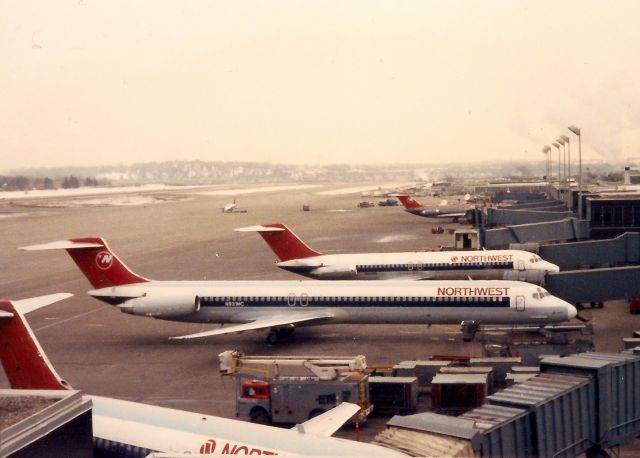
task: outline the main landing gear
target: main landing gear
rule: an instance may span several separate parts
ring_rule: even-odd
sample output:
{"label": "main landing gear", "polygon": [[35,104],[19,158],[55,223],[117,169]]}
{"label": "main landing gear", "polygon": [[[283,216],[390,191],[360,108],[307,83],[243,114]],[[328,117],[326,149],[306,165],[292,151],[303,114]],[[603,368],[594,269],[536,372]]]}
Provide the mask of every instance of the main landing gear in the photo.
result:
{"label": "main landing gear", "polygon": [[292,325],[285,327],[275,328],[271,328],[266,338],[267,344],[271,345],[275,345],[280,342],[287,339],[292,335],[296,328]]}
{"label": "main landing gear", "polygon": [[475,337],[475,335],[479,329],[480,325],[478,321],[472,320],[466,320],[461,322],[461,328],[463,340],[465,342],[471,342]]}

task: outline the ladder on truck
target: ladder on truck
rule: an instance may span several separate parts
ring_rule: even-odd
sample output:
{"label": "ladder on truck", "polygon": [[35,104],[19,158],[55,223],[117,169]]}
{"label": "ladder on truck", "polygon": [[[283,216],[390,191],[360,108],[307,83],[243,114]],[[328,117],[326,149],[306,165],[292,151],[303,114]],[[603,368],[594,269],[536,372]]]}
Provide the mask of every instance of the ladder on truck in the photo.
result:
{"label": "ladder on truck", "polygon": [[229,350],[219,354],[220,368],[220,374],[225,375],[243,374],[250,375],[259,374],[268,378],[277,378],[280,374],[280,367],[302,367],[308,370],[321,380],[335,380],[340,372],[364,372],[367,367],[365,355],[341,357],[311,357],[289,356],[247,356],[238,351]]}

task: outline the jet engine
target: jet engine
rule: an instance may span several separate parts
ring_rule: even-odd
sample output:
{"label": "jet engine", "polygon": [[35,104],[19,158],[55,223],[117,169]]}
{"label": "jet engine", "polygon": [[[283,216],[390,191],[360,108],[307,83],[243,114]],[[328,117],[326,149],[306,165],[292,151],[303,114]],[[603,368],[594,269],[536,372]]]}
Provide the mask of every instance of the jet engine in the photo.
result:
{"label": "jet engine", "polygon": [[357,270],[355,266],[322,266],[314,269],[309,272],[310,276],[318,279],[341,280],[354,279],[357,274]]}
{"label": "jet engine", "polygon": [[148,316],[159,318],[173,318],[192,314],[199,309],[199,298],[193,295],[190,299],[184,296],[179,297],[173,296],[157,296],[144,296],[131,299],[118,306],[122,312],[135,315]]}

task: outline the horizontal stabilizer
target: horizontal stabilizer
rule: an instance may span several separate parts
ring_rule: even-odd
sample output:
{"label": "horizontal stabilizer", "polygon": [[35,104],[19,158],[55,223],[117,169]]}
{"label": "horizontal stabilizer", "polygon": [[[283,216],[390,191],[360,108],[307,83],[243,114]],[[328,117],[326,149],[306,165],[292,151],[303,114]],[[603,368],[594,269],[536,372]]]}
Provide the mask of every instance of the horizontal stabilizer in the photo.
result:
{"label": "horizontal stabilizer", "polygon": [[103,244],[91,243],[78,242],[74,242],[70,240],[61,240],[63,241],[58,241],[41,244],[22,247],[18,248],[19,250],[28,251],[53,250],[66,249],[96,248],[104,246]]}
{"label": "horizontal stabilizer", "polygon": [[328,320],[333,318],[333,314],[329,312],[317,312],[313,313],[295,313],[287,316],[279,315],[257,320],[242,324],[226,327],[216,329],[188,335],[169,338],[174,340],[183,339],[190,339],[241,332],[252,330],[266,329],[268,328],[286,326],[292,324],[304,323],[309,324],[316,321]]}
{"label": "horizontal stabilizer", "polygon": [[73,294],[69,293],[58,293],[36,297],[20,300],[16,300],[12,301],[13,304],[16,310],[23,314],[25,314],[51,304],[73,296]]}
{"label": "horizontal stabilizer", "polygon": [[360,406],[352,403],[345,402],[328,411],[292,428],[297,430],[302,433],[307,434],[312,434],[318,436],[328,437],[332,435],[360,410]]}
{"label": "horizontal stabilizer", "polygon": [[281,232],[285,231],[285,229],[280,227],[270,227],[259,225],[255,225],[257,226],[252,226],[234,229],[234,231],[239,232]]}

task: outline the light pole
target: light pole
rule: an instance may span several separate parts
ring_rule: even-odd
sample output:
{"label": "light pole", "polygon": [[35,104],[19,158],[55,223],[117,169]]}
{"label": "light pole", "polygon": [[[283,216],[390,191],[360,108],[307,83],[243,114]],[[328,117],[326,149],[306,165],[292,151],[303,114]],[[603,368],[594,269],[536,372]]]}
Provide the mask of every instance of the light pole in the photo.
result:
{"label": "light pole", "polygon": [[560,156],[560,146],[558,143],[554,142],[551,144],[558,149],[558,186],[560,189],[560,169],[561,165]]}
{"label": "light pole", "polygon": [[582,204],[581,200],[582,188],[582,173],[581,150],[581,132],[580,128],[573,126],[569,126],[568,129],[573,133],[578,136],[579,144],[579,179],[578,183],[579,193],[579,218],[582,219]]}
{"label": "light pole", "polygon": [[551,181],[551,160],[550,162],[551,157],[549,153],[550,153],[551,149],[548,145],[545,145],[542,149],[542,151],[545,155],[545,163],[546,169],[547,185],[548,183],[547,189],[547,193],[548,197],[550,195]]}
{"label": "light pole", "polygon": [[567,180],[570,187],[571,179],[571,165],[570,144],[570,139],[569,137],[565,135],[561,135],[560,138],[564,140],[566,142],[567,146]]}
{"label": "light pole", "polygon": [[566,185],[567,177],[566,156],[566,151],[565,142],[560,136],[556,141],[557,142],[563,147],[563,181]]}

